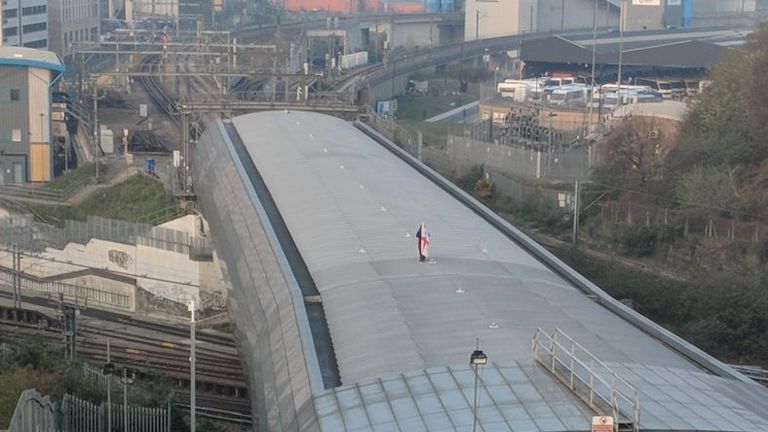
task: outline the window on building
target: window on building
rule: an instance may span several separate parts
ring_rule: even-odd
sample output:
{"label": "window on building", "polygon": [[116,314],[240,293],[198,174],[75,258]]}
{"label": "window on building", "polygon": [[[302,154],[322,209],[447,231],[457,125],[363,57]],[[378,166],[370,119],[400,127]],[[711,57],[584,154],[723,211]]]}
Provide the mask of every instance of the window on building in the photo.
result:
{"label": "window on building", "polygon": [[21,129],[12,129],[11,132],[11,141],[14,142],[21,142]]}
{"label": "window on building", "polygon": [[34,41],[24,43],[24,47],[33,48],[47,48],[48,44],[47,43],[47,39],[42,39]]}
{"label": "window on building", "polygon": [[4,37],[8,37],[17,36],[18,34],[18,27],[10,27],[8,28],[4,28],[3,31],[3,35]]}
{"label": "window on building", "polygon": [[22,12],[23,16],[29,16],[34,15],[45,14],[46,12],[46,5],[37,5],[39,6],[26,7],[22,8]]}
{"label": "window on building", "polygon": [[41,31],[45,31],[47,28],[47,23],[43,22],[42,22],[40,23],[39,23],[24,25],[23,28],[24,33],[31,33]]}
{"label": "window on building", "polygon": [[15,101],[20,101],[21,97],[21,94],[20,89],[10,89],[10,99],[12,102]]}
{"label": "window on building", "polygon": [[16,18],[18,15],[18,9],[9,9],[3,12],[3,17],[6,18]]}

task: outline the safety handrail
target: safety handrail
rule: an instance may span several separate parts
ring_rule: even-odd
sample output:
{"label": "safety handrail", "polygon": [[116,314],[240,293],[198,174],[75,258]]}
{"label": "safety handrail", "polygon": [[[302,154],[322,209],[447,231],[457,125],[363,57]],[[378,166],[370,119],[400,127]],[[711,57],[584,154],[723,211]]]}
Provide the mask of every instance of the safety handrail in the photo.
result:
{"label": "safety handrail", "polygon": [[[557,327],[550,335],[539,328],[534,335],[532,343],[534,358],[595,411],[603,415],[610,414],[616,419],[615,430],[623,423],[630,422],[634,431],[639,432],[639,419],[640,411],[637,390],[625,380],[616,374],[612,369]],[[585,386],[588,390],[588,394],[583,394],[578,390],[578,386]],[[542,350],[546,353],[544,357],[540,355]],[[567,346],[563,345],[560,340],[565,342]],[[583,352],[585,359],[580,358]]]}

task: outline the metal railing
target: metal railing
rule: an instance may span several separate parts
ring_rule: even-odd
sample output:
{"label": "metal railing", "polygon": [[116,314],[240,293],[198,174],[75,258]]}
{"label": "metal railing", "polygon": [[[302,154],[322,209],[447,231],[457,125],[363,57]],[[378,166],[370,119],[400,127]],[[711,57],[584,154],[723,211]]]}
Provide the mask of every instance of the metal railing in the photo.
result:
{"label": "metal railing", "polygon": [[[94,432],[106,432],[107,430],[129,432],[170,432],[170,410],[166,408],[155,408],[117,404],[111,404],[111,410],[105,402],[97,405],[70,395],[65,395],[60,404],[60,423],[63,431]],[[107,426],[111,422],[111,427]],[[123,426],[127,425],[127,429]]]}
{"label": "metal railing", "polygon": [[612,416],[616,421],[613,429],[639,432],[639,423],[640,409],[636,389],[583,347],[558,328],[549,334],[538,328],[533,338],[532,345],[534,359],[565,385],[578,397],[599,415]]}
{"label": "metal railing", "polygon": [[768,387],[768,370],[763,368],[759,366],[739,365],[730,364],[729,366],[740,373],[761,384]]}
{"label": "metal railing", "polygon": [[109,380],[113,391],[118,391],[122,392],[123,387],[128,385],[123,382],[122,378],[115,375],[106,375],[102,373],[102,368],[88,363],[82,363],[82,377],[86,380],[94,383],[105,391],[109,387],[107,383]]}
{"label": "metal railing", "polygon": [[19,432],[36,431],[47,432],[56,430],[56,403],[50,400],[49,396],[43,396],[34,389],[27,389],[22,393],[13,413],[8,430],[10,432]]}
{"label": "metal railing", "polygon": [[[77,303],[84,301],[86,305],[91,304],[102,305],[111,308],[129,312],[135,311],[135,293],[127,294],[90,287],[75,285],[57,281],[49,281],[37,279],[21,273],[20,277],[22,289],[35,291],[52,295],[62,295],[69,300],[73,300]],[[14,277],[14,272],[8,268],[0,267],[0,281],[8,283],[13,283]]]}

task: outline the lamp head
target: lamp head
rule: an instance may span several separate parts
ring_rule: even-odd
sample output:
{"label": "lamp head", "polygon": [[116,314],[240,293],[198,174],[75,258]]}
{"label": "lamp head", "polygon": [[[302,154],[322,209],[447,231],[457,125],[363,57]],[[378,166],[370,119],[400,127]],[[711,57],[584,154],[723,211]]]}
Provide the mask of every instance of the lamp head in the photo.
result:
{"label": "lamp head", "polygon": [[473,366],[479,366],[486,365],[488,361],[488,359],[486,355],[483,351],[479,350],[476,350],[471,354],[470,359],[470,365]]}

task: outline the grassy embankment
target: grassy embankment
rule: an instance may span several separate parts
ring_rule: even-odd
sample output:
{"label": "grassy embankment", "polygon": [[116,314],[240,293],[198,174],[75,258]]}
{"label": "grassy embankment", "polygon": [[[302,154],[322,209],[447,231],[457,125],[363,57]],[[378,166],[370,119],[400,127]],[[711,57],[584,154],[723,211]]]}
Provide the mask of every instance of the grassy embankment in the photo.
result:
{"label": "grassy embankment", "polygon": [[[96,190],[93,194],[77,204],[65,206],[46,206],[40,205],[32,208],[44,221],[59,222],[67,219],[84,221],[88,216],[99,216],[114,219],[132,221],[145,221],[149,216],[163,211],[174,206],[174,201],[165,190],[162,184],[156,179],[143,175],[134,175],[125,181],[106,188]],[[62,179],[57,185],[64,184],[72,180]]]}
{"label": "grassy embankment", "polygon": [[463,125],[458,123],[440,122],[430,123],[423,121],[431,117],[451,110],[477,100],[477,96],[469,94],[430,94],[422,96],[410,95],[403,95],[398,97],[398,123],[410,131],[415,137],[420,130],[423,135],[424,144],[442,148],[445,144],[448,134],[463,135]]}

